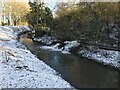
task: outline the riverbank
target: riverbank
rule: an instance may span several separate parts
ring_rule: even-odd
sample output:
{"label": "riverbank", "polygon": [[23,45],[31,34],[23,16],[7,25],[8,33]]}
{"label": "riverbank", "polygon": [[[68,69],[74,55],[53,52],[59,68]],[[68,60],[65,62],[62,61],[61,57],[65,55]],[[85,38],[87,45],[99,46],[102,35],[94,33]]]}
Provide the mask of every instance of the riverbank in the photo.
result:
{"label": "riverbank", "polygon": [[27,49],[26,47],[16,40],[16,35],[13,29],[9,27],[0,27],[0,62],[0,78],[1,76],[0,83],[0,88],[72,88],[72,87],[69,83],[64,80],[59,76],[57,74],[55,70],[51,68],[42,61],[40,60],[28,50]]}
{"label": "riverbank", "polygon": [[[62,43],[57,41],[57,40],[51,37],[46,36],[39,38],[35,38],[34,41],[38,42],[43,43],[43,46],[40,46],[41,49],[47,49],[51,50],[60,51],[65,54],[74,54],[74,53],[78,55],[79,56],[85,57],[89,59],[104,65],[108,65],[109,66],[117,69],[120,70],[120,51],[112,50],[110,50],[102,49],[96,46],[92,45],[84,45],[84,47],[82,47],[81,43],[80,43],[76,41],[66,41]],[[52,44],[53,43],[55,44]]]}

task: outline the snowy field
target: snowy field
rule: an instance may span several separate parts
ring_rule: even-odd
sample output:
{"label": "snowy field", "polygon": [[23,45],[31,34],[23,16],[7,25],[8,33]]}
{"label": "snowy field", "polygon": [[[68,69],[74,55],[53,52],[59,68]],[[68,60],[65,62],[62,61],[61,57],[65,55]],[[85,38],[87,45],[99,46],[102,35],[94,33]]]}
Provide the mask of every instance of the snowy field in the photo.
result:
{"label": "snowy field", "polygon": [[73,88],[69,83],[64,80],[59,76],[55,73],[57,72],[51,68],[42,61],[40,60],[28,50],[27,51],[26,47],[16,40],[16,34],[12,34],[15,33],[13,29],[10,27],[0,27],[0,89],[3,88]]}

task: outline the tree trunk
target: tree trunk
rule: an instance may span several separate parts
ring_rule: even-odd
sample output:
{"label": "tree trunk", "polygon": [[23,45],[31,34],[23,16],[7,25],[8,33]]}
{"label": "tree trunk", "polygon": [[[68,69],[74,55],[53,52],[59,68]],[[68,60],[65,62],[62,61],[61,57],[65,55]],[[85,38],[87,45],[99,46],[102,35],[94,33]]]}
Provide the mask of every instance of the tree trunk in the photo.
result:
{"label": "tree trunk", "polygon": [[10,25],[10,20],[8,18],[8,25]]}
{"label": "tree trunk", "polygon": [[14,25],[15,27],[17,23],[15,19],[14,21]]}

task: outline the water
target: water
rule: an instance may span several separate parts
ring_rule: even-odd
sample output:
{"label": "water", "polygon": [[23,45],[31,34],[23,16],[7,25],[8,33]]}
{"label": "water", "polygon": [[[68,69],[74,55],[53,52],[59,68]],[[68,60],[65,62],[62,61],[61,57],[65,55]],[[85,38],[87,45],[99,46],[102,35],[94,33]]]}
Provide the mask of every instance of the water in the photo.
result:
{"label": "water", "polygon": [[102,65],[96,63],[89,60],[85,58],[80,57],[69,54],[65,54],[61,53],[62,52],[48,50],[42,49],[39,48],[40,44],[36,43],[29,39],[25,39],[25,37],[22,41],[28,48],[31,52],[37,55],[39,59],[43,60],[44,62],[53,68],[58,72],[60,73],[62,78],[63,78],[67,81],[72,85],[77,88],[118,88],[119,74],[117,70],[111,69]]}

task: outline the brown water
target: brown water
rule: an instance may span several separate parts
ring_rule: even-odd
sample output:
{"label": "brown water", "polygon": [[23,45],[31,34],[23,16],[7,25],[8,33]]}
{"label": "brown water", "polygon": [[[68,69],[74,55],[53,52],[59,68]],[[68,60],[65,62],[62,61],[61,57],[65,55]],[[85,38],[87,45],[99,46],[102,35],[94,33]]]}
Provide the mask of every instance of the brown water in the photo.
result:
{"label": "brown water", "polygon": [[93,62],[88,59],[72,55],[73,54],[66,54],[60,53],[62,52],[48,50],[42,49],[39,48],[40,44],[36,43],[29,39],[25,39],[25,37],[22,41],[28,48],[31,52],[38,56],[39,60],[40,59],[53,68],[58,72],[60,73],[62,78],[63,78],[67,81],[73,86],[77,88],[118,88],[118,84],[120,75],[119,75],[118,71],[104,66],[97,63]]}

